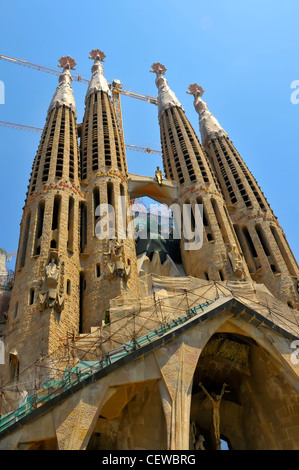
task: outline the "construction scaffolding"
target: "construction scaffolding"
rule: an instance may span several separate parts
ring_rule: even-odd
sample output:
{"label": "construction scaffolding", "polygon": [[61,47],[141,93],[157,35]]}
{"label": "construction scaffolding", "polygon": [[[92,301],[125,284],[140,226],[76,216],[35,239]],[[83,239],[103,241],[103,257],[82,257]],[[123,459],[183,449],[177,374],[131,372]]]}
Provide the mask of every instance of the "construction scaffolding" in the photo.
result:
{"label": "construction scaffolding", "polygon": [[[229,299],[235,299],[254,310],[265,322],[269,321],[294,338],[299,338],[299,314],[283,304],[272,296],[263,285],[257,285],[251,282],[205,281],[190,277],[181,278],[147,275],[141,279],[141,288],[149,294],[143,296],[141,300],[129,302],[119,298],[113,300],[106,320],[96,327],[92,328],[90,333],[77,336],[72,332],[60,340],[60,347],[48,355],[40,358],[7,383],[0,386],[0,433],[13,423],[37,408],[105,368],[151,343],[153,343],[196,318],[205,318],[205,314]],[[256,319],[258,328],[264,324],[262,320]]]}

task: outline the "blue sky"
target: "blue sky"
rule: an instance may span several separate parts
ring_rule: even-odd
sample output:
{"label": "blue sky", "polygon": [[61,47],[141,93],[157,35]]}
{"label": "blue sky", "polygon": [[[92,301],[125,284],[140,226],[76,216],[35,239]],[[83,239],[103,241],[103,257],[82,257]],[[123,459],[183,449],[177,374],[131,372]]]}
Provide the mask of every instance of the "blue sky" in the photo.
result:
{"label": "blue sky", "polygon": [[[204,98],[210,108],[227,132],[259,183],[285,232],[297,259],[299,254],[297,245],[298,219],[298,140],[299,106],[291,103],[291,82],[299,78],[299,30],[298,25],[299,1],[255,0],[246,1],[224,0],[203,1],[199,0],[151,0],[144,2],[135,0],[93,1],[59,1],[43,2],[36,0],[1,2],[0,54],[55,68],[60,56],[70,54],[77,62],[76,71],[86,78],[90,78],[92,62],[88,58],[90,49],[99,48],[106,53],[105,72],[107,80],[120,79],[126,89],[156,97],[155,75],[149,72],[152,62],[161,61],[167,68],[166,77],[195,129],[199,134],[198,117],[193,107],[193,99],[185,93],[190,83],[198,82],[205,90]],[[9,252],[17,249],[22,209],[32,164],[41,135],[0,127],[0,195],[2,203],[0,207],[0,246]],[[5,104],[0,106],[0,120],[40,127],[44,126],[48,106],[58,82],[58,77],[0,61],[0,78],[5,84]],[[125,139],[127,143],[161,149],[156,106],[122,96]],[[153,176],[157,165],[161,165],[160,157],[131,151],[127,153],[129,172]],[[79,123],[83,116],[86,85],[73,82]]]}

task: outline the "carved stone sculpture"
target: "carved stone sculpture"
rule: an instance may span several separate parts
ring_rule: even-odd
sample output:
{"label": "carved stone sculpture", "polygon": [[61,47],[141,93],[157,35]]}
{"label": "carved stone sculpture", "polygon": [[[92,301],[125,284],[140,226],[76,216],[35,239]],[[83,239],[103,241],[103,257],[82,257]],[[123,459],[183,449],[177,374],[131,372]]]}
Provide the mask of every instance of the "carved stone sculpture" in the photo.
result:
{"label": "carved stone sculpture", "polygon": [[44,272],[45,276],[42,285],[42,289],[39,295],[39,302],[40,310],[43,311],[49,308],[54,310],[60,314],[64,307],[64,295],[59,290],[60,263],[59,258],[55,260],[55,256],[52,256],[50,262],[46,266]]}
{"label": "carved stone sculpture", "polygon": [[241,278],[241,279],[245,277],[245,274],[244,263],[239,253],[238,252],[236,245],[232,245],[229,250],[228,255],[230,259],[233,269],[237,277]]}
{"label": "carved stone sculpture", "polygon": [[221,400],[225,392],[229,391],[225,389],[229,386],[225,383],[224,382],[220,395],[218,395],[214,393],[211,395],[209,393],[205,388],[202,383],[199,383],[199,385],[202,389],[211,402],[212,403],[213,417],[213,428],[215,440],[216,448],[216,450],[221,450],[220,429],[220,408]]}
{"label": "carved stone sculpture", "polygon": [[160,167],[158,165],[155,173],[155,175],[156,179],[159,185],[162,185],[163,177],[162,171],[158,168]]}
{"label": "carved stone sculpture", "polygon": [[123,240],[119,241],[116,237],[112,237],[109,241],[108,250],[105,254],[108,258],[107,263],[107,269],[108,273],[107,275],[108,279],[112,280],[117,276],[122,277],[126,280],[128,280],[130,276],[131,267],[124,262],[124,247]]}

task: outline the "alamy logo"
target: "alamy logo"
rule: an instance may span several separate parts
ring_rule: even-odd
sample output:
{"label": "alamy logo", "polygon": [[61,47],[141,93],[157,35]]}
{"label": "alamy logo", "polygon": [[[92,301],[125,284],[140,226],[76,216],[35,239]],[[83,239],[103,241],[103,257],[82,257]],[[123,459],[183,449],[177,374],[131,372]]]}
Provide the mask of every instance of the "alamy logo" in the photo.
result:
{"label": "alamy logo", "polygon": [[5,87],[4,82],[0,80],[0,104],[5,104]]}
{"label": "alamy logo", "polygon": [[202,204],[195,204],[192,208],[191,204],[184,204],[181,206],[175,203],[168,207],[162,204],[150,204],[149,208],[138,203],[128,204],[125,196],[118,196],[118,209],[116,212],[113,204],[100,204],[96,207],[95,214],[96,219],[95,234],[99,239],[112,239],[116,237],[119,239],[131,238],[136,239],[157,239],[161,237],[164,239],[184,239],[184,248],[187,250],[197,250],[202,247],[203,239],[203,209]]}
{"label": "alamy logo", "polygon": [[291,94],[291,95],[290,99],[292,104],[298,104],[299,102],[299,80],[294,80],[291,84],[291,88],[294,89],[295,89]]}

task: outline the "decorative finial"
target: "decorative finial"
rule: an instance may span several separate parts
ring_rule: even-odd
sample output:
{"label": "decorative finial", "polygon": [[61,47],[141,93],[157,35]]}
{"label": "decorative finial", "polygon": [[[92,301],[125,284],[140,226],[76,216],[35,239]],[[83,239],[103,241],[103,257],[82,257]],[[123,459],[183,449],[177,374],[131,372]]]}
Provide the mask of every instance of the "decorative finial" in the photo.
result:
{"label": "decorative finial", "polygon": [[98,56],[99,58],[99,60],[104,63],[106,55],[101,50],[97,49],[94,49],[90,51],[90,54],[89,59],[97,60],[96,59]]}
{"label": "decorative finial", "polygon": [[58,67],[65,68],[70,68],[71,70],[75,70],[75,66],[77,65],[76,61],[68,55],[69,56],[62,57],[59,59],[59,63]]}
{"label": "decorative finial", "polygon": [[186,93],[190,94],[195,96],[196,95],[202,96],[204,92],[203,88],[196,83],[189,85],[188,90]]}
{"label": "decorative finial", "polygon": [[166,70],[167,70],[165,66],[159,62],[152,64],[150,72],[158,74],[159,73],[163,75],[165,74]]}

